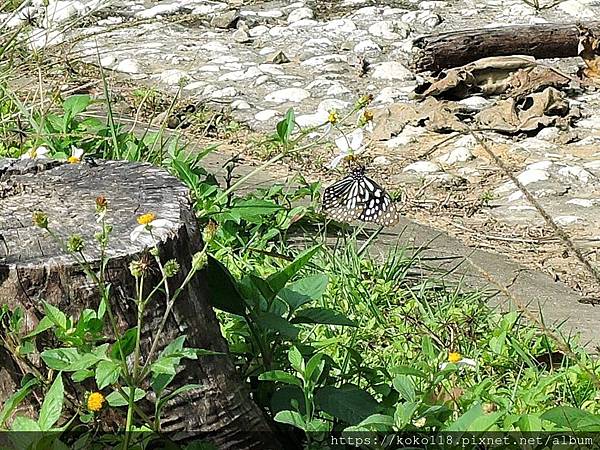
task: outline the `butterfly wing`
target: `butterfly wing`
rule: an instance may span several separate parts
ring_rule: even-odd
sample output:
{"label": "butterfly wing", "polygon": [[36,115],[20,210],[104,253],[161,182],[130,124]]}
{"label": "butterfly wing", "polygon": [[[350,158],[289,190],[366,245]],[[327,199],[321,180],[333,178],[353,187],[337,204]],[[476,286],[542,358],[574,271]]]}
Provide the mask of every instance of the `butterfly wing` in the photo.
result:
{"label": "butterfly wing", "polygon": [[362,179],[362,187],[365,193],[363,197],[363,210],[357,219],[367,222],[374,222],[380,225],[387,226],[394,226],[399,220],[399,214],[389,194],[374,181],[365,176]]}
{"label": "butterfly wing", "polygon": [[334,220],[342,222],[350,222],[358,218],[364,209],[362,204],[358,202],[359,182],[351,175],[350,175],[333,184],[325,189],[322,202],[323,210]]}

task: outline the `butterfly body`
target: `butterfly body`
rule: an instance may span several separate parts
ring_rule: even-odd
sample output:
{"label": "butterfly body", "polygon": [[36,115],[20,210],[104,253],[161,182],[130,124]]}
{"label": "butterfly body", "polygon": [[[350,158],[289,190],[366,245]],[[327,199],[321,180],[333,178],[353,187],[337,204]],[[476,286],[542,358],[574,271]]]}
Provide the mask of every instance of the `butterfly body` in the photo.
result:
{"label": "butterfly body", "polygon": [[323,195],[323,209],[332,219],[342,222],[350,222],[354,220],[360,220],[366,222],[373,222],[385,226],[395,225],[399,219],[399,214],[391,198],[384,189],[366,175],[365,167],[359,167],[354,169],[345,177],[326,188]]}

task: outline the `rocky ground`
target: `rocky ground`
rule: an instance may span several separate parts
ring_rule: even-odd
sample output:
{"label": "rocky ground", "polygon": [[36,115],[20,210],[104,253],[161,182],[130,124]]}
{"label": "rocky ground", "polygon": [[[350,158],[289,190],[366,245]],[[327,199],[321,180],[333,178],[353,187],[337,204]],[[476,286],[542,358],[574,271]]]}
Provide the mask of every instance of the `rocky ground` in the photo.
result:
{"label": "rocky ground", "polygon": [[[400,104],[417,104],[411,94],[422,78],[409,69],[413,39],[422,34],[515,24],[570,23],[600,17],[599,0],[566,0],[553,5],[542,3],[539,10],[529,1],[495,0],[419,1],[374,0],[282,1],[237,1],[221,2],[204,0],[124,1],[52,1],[47,11],[40,6],[26,7],[20,14],[4,15],[4,27],[15,27],[29,20],[34,26],[28,45],[35,48],[70,42],[68,58],[100,65],[118,79],[140,86],[153,86],[173,95],[180,89],[186,104],[203,104],[230,111],[233,118],[256,133],[270,132],[291,106],[296,112],[298,124],[304,128],[324,123],[333,109],[343,116],[362,94],[372,94],[375,112]],[[363,156],[371,174],[399,198],[405,215],[445,230],[474,245],[510,255],[529,266],[541,268],[592,298],[597,290],[534,209],[470,135],[458,132],[441,134],[410,123],[383,139],[367,135],[368,150]],[[600,93],[572,87],[565,91],[569,109],[579,111],[568,126],[548,124],[532,132],[507,133],[485,132],[489,144],[554,218],[578,242],[592,262],[597,262],[600,237]],[[303,172],[307,177],[329,179],[339,176],[324,167],[336,153],[332,145],[323,145],[288,162],[286,170]],[[458,102],[465,108],[477,112],[499,100],[474,95]],[[543,62],[573,75],[584,62],[575,58]],[[247,145],[240,149],[253,157],[261,154]]]}

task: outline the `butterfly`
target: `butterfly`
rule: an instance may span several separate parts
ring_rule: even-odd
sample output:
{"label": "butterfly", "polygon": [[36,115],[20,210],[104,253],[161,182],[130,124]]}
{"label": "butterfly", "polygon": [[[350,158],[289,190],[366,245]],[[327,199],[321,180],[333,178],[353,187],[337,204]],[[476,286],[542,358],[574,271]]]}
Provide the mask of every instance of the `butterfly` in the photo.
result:
{"label": "butterfly", "polygon": [[340,222],[350,222],[357,219],[366,222],[373,222],[385,226],[394,226],[399,220],[399,214],[390,196],[374,181],[365,175],[366,167],[359,167],[352,170],[347,176],[327,187],[324,192],[322,202],[323,210],[333,219]]}

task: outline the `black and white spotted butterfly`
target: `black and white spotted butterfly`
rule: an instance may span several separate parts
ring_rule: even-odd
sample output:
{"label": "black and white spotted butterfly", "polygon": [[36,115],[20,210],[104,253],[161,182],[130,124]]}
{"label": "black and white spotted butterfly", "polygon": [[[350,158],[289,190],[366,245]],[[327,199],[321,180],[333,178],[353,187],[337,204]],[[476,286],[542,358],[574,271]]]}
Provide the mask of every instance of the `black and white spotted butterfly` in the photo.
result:
{"label": "black and white spotted butterfly", "polygon": [[373,222],[385,226],[393,226],[399,221],[399,214],[392,200],[382,187],[365,175],[365,167],[359,167],[354,169],[344,178],[327,187],[324,192],[322,202],[323,210],[334,220],[348,223],[356,219],[366,222]]}

